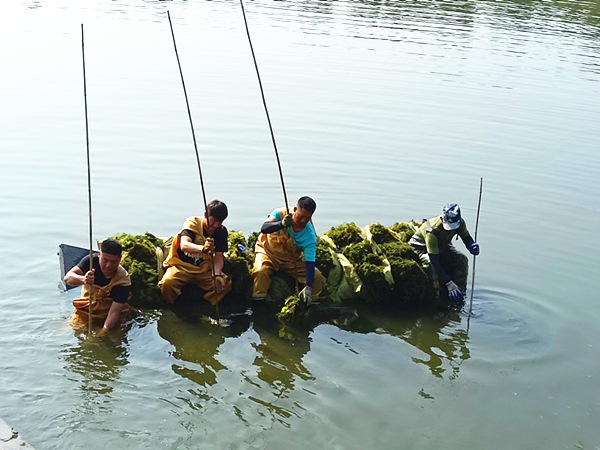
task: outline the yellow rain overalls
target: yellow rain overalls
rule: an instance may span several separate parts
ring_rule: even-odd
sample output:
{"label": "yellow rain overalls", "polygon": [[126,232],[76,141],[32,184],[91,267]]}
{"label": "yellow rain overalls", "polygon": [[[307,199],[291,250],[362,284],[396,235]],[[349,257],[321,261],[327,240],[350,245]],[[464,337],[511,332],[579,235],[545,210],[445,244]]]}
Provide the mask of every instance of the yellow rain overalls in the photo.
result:
{"label": "yellow rain overalls", "polygon": [[203,298],[213,305],[216,305],[232,288],[231,280],[227,280],[222,291],[218,294],[215,290],[212,267],[210,260],[200,260],[197,265],[181,260],[178,253],[180,246],[182,233],[186,228],[194,233],[194,243],[203,246],[206,240],[202,227],[202,217],[188,217],[182,228],[172,243],[168,256],[163,265],[166,271],[159,283],[163,297],[166,303],[173,304],[181,292],[182,287],[188,284],[195,284],[205,291]]}
{"label": "yellow rain overalls", "polygon": [[[92,290],[92,320],[99,322],[105,321],[113,301],[112,297],[110,296],[112,288],[116,286],[131,286],[131,281],[128,273],[120,264],[114,277],[113,276],[108,285],[102,287],[97,285],[93,285]],[[75,308],[75,315],[74,320],[78,319],[87,322],[89,319],[89,308],[90,286],[86,284],[82,286],[81,298],[72,300]],[[121,320],[131,311],[126,304],[121,313]]]}
{"label": "yellow rain overalls", "polygon": [[[296,244],[293,239],[288,233],[287,228],[270,234],[259,233],[255,247],[255,259],[252,274],[254,280],[252,297],[257,298],[266,297],[271,281],[271,275],[275,272],[281,270],[289,274],[301,283],[306,283],[306,269],[302,251]],[[315,274],[314,283],[312,289],[312,296],[315,300],[321,291],[322,287],[322,277],[320,271],[315,268]],[[277,210],[282,218],[288,213],[284,207]],[[305,226],[312,226],[312,224],[308,224]]]}

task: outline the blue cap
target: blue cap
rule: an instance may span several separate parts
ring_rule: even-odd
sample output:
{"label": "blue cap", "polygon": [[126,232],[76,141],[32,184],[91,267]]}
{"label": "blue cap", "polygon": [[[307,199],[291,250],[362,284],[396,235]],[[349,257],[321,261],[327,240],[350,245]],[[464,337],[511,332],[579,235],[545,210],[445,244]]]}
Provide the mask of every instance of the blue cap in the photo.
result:
{"label": "blue cap", "polygon": [[442,216],[443,228],[448,231],[457,229],[461,223],[461,216],[460,207],[456,204],[446,204],[442,210]]}

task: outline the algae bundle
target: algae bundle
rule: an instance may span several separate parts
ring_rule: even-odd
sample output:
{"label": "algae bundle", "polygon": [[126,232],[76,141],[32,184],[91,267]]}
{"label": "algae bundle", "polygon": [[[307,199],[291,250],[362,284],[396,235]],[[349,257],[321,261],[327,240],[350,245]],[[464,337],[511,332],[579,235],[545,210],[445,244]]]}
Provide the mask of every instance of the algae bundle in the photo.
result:
{"label": "algae bundle", "polygon": [[233,295],[245,298],[250,297],[252,288],[252,279],[250,273],[254,259],[253,252],[249,249],[249,245],[244,237],[243,233],[236,231],[230,231],[228,238],[228,250],[224,264],[224,272],[229,276],[232,281],[232,291]]}
{"label": "algae bundle", "polygon": [[133,305],[151,307],[158,307],[162,305],[162,297],[160,289],[157,284],[162,274],[162,263],[163,257],[166,253],[166,249],[165,242],[161,239],[148,232],[143,235],[132,235],[121,233],[109,238],[120,242],[123,248],[121,264],[129,273],[132,285],[131,288],[132,296],[129,302]]}
{"label": "algae bundle", "polygon": [[349,245],[358,243],[363,241],[363,237],[361,229],[353,222],[351,223],[344,224],[337,227],[333,227],[328,231],[324,233],[327,236],[332,240],[336,247],[342,249]]}
{"label": "algae bundle", "polygon": [[390,227],[390,230],[394,232],[398,236],[399,236],[401,241],[408,242],[418,228],[421,224],[411,221],[410,223],[400,222],[396,223]]}

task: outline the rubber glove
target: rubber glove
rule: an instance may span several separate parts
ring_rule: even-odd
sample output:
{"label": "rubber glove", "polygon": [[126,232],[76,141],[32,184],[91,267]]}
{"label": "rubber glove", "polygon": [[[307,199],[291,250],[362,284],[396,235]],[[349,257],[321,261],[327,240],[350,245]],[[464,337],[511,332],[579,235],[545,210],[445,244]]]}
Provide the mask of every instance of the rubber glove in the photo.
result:
{"label": "rubber glove", "polygon": [[470,245],[469,250],[472,255],[479,255],[480,251],[480,248],[478,243],[474,242]]}
{"label": "rubber glove", "polygon": [[203,250],[201,250],[205,253],[208,253],[213,254],[215,250],[214,239],[212,238],[206,238],[205,242],[203,246]]}
{"label": "rubber glove", "polygon": [[464,296],[463,295],[459,287],[451,280],[450,281],[446,283],[446,286],[448,291],[448,295],[451,300],[456,300],[460,299]]}
{"label": "rubber glove", "polygon": [[299,294],[299,297],[304,300],[305,304],[309,307],[312,303],[312,288],[308,286],[305,286]]}
{"label": "rubber glove", "polygon": [[215,290],[217,293],[221,293],[225,287],[227,279],[225,275],[215,275],[214,280],[214,284]]}
{"label": "rubber glove", "polygon": [[292,226],[293,222],[292,215],[288,214],[287,215],[286,214],[281,222],[281,223],[284,228],[288,228],[288,227]]}

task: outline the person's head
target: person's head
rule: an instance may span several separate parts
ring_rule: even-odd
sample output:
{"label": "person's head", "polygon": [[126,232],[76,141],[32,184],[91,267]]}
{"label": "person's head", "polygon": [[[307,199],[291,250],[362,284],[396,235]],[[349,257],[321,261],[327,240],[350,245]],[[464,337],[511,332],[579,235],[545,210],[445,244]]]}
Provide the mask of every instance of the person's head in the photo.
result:
{"label": "person's head", "polygon": [[117,241],[108,239],[102,242],[99,255],[99,261],[101,270],[108,279],[115,275],[121,260],[122,252],[122,245]]}
{"label": "person's head", "polygon": [[460,226],[461,222],[461,216],[460,207],[456,204],[451,203],[445,205],[442,210],[442,220],[443,228],[448,231],[455,230]]}
{"label": "person's head", "polygon": [[296,206],[293,211],[292,217],[295,224],[300,224],[304,226],[311,220],[312,216],[316,209],[316,205],[315,201],[311,198],[307,196],[302,196],[298,201]]}
{"label": "person's head", "polygon": [[214,200],[207,204],[207,211],[204,215],[206,219],[208,212],[208,225],[207,229],[211,235],[222,225],[223,221],[227,218],[228,214],[228,210],[226,204],[218,200]]}

